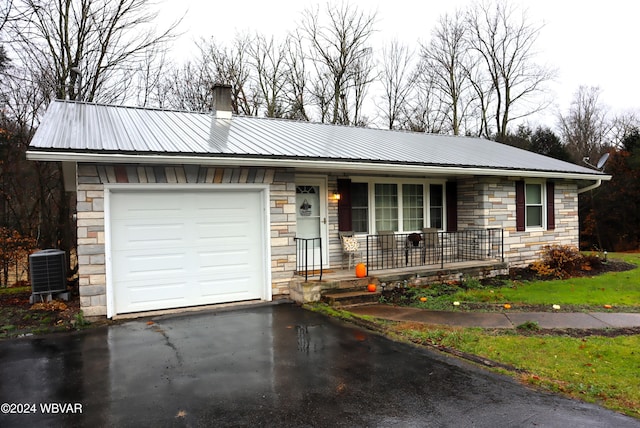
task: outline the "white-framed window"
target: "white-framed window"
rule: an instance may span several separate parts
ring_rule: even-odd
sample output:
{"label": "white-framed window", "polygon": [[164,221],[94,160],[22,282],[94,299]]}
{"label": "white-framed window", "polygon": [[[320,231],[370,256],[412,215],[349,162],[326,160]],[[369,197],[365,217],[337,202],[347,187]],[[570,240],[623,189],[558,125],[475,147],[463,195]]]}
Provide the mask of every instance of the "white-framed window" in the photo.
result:
{"label": "white-framed window", "polygon": [[545,225],[545,203],[544,187],[543,183],[537,182],[525,182],[525,224],[527,228],[543,228]]}
{"label": "white-framed window", "polygon": [[402,180],[378,179],[374,178],[368,179],[353,179],[351,184],[352,216],[352,228],[357,233],[375,233],[382,230],[390,230],[398,232],[415,232],[427,227],[444,228],[444,182],[431,183],[427,181],[407,179]]}
{"label": "white-framed window", "polygon": [[359,233],[367,233],[369,229],[369,190],[368,183],[352,182],[351,185],[351,199],[352,221],[352,227],[354,232]]}

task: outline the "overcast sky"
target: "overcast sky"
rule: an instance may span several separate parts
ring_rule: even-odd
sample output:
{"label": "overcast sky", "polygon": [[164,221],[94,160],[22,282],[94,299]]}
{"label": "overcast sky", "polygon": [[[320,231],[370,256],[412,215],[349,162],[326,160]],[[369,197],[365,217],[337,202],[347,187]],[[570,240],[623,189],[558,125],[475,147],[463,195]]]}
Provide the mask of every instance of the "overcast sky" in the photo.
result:
{"label": "overcast sky", "polygon": [[[565,111],[579,85],[598,86],[603,90],[601,101],[613,111],[640,110],[640,101],[638,27],[640,23],[640,2],[635,0],[519,0],[518,4],[528,9],[530,20],[544,24],[538,42],[539,60],[558,70],[558,77],[549,87],[554,92],[555,107]],[[296,28],[303,9],[319,3],[315,1],[271,0],[225,0],[165,0],[162,5],[162,17],[167,20],[185,12],[182,28],[185,33],[177,44],[175,56],[185,57],[198,37],[212,37],[221,42],[230,42],[237,33],[247,32],[279,37]],[[372,42],[375,49],[380,49],[383,43],[395,38],[416,48],[419,40],[425,41],[439,16],[470,4],[470,0],[390,0],[386,1],[366,0],[351,0],[348,2],[364,11],[377,12],[376,35]]]}

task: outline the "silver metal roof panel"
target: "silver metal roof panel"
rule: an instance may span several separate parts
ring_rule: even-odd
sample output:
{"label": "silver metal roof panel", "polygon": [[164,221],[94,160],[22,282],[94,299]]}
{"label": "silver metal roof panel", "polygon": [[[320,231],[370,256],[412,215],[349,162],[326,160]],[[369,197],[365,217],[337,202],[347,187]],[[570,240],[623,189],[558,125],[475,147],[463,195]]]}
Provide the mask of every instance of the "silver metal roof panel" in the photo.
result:
{"label": "silver metal roof panel", "polygon": [[30,145],[30,152],[54,152],[112,154],[203,156],[249,158],[262,157],[316,161],[380,163],[471,168],[551,172],[607,176],[591,169],[485,139],[332,125],[299,121],[238,116],[227,119],[219,119],[207,113],[201,113],[115,106],[67,101],[53,101],[49,107]]}

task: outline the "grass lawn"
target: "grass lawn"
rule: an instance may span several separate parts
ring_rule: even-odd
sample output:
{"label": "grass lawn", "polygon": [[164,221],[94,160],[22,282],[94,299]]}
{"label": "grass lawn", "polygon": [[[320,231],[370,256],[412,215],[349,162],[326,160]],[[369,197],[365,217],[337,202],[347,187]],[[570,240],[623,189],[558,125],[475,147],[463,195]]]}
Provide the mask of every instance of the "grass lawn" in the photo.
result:
{"label": "grass lawn", "polygon": [[423,345],[442,346],[493,361],[511,367],[511,369],[498,368],[497,370],[515,377],[523,382],[589,402],[597,403],[607,408],[640,418],[640,379],[637,375],[640,371],[640,335],[609,337],[597,334],[579,337],[541,331],[534,334],[512,331],[493,331],[479,329],[421,325],[414,323],[391,323],[384,321],[384,331],[393,338]]}
{"label": "grass lawn", "polygon": [[[461,291],[451,296],[453,300],[468,302],[489,302],[536,305],[550,305],[589,307],[600,309],[607,305],[636,311],[640,310],[640,269],[619,272],[611,272],[603,275],[582,277],[563,280],[547,281],[509,281],[502,287],[494,289],[483,288]],[[640,265],[640,254],[612,254],[609,258],[618,258],[636,265]]]}
{"label": "grass lawn", "polygon": [[[501,286],[483,286],[477,281],[466,281],[471,283],[464,286],[447,284],[434,284],[427,287],[418,287],[407,290],[402,297],[405,301],[400,303],[422,308],[436,310],[452,310],[454,300],[461,303],[460,309],[483,308],[490,310],[503,310],[503,304],[510,304],[512,310],[518,310],[523,306],[530,308],[534,306],[550,309],[552,305],[559,305],[562,311],[603,311],[640,312],[640,268],[621,272],[610,272],[600,275],[576,277],[571,279],[550,281],[538,280],[532,281],[515,279],[506,281]],[[626,254],[609,254],[609,259],[619,259],[640,267],[640,253]],[[427,301],[421,302],[420,297],[426,297]]]}
{"label": "grass lawn", "polygon": [[[614,336],[608,330],[583,332],[535,330],[535,325],[529,330],[486,330],[475,328],[462,328],[375,320],[365,317],[365,322],[377,324],[377,328],[392,338],[419,344],[442,347],[497,362],[496,369],[517,378],[523,382],[589,402],[593,402],[640,419],[640,334]],[[518,305],[529,307],[560,305],[563,310],[640,311],[640,268],[628,271],[606,273],[599,276],[550,281],[510,281],[499,287],[481,286],[465,290],[446,285],[414,289],[408,294],[406,304],[424,308],[453,310],[452,302],[494,303],[502,310],[505,303],[510,303],[515,310]],[[357,315],[318,305],[315,309],[347,319],[353,319]],[[611,258],[619,258],[640,266],[640,254],[611,254]],[[428,297],[427,302],[421,302],[418,297]],[[611,305],[612,309],[604,309],[604,305]],[[464,304],[455,309],[464,310]]]}

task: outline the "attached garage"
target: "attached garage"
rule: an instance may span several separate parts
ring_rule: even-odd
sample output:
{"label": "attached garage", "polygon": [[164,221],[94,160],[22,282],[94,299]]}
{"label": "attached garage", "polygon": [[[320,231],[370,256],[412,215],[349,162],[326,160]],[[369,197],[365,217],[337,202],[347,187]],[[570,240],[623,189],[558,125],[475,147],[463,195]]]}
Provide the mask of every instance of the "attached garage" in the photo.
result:
{"label": "attached garage", "polygon": [[202,186],[198,188],[148,184],[105,187],[105,218],[107,285],[107,316],[136,312],[258,299],[269,300],[271,296],[267,262],[269,258],[268,232],[267,188],[251,186]]}

